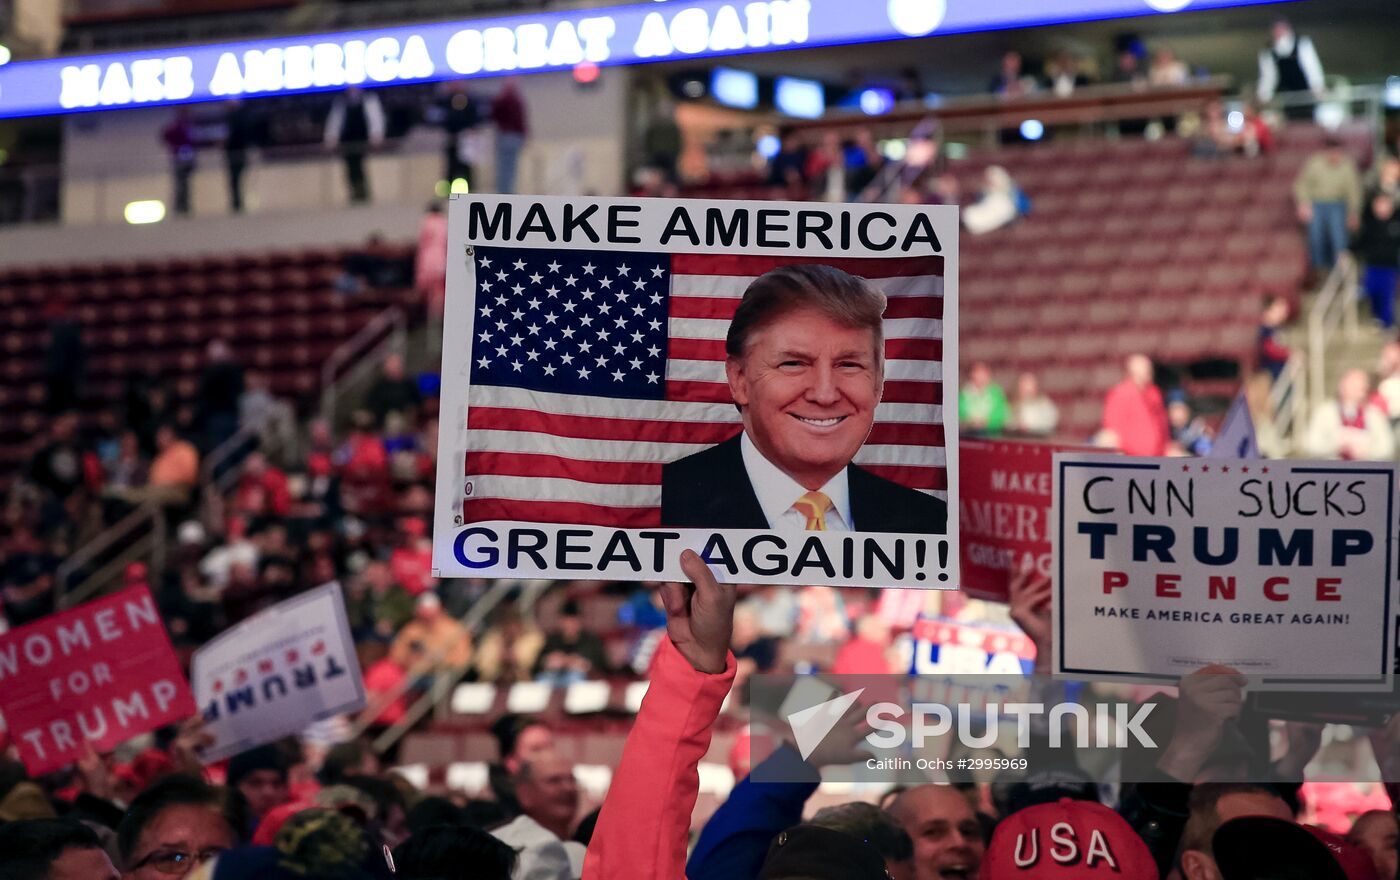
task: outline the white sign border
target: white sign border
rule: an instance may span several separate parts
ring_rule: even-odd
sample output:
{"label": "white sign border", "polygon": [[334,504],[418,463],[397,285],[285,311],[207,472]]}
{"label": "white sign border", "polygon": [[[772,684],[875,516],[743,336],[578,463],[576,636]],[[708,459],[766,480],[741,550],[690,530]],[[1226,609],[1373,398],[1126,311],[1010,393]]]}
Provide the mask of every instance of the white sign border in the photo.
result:
{"label": "white sign border", "polygon": [[[1280,459],[1237,460],[1245,467],[1256,461],[1261,465],[1286,467],[1292,473],[1322,470],[1384,474],[1389,483],[1385,552],[1390,581],[1382,617],[1382,671],[1379,678],[1319,676],[1302,679],[1292,677],[1249,676],[1249,688],[1256,691],[1302,692],[1321,689],[1337,692],[1377,692],[1393,690],[1395,677],[1393,657],[1400,648],[1393,642],[1398,638],[1396,616],[1400,611],[1400,583],[1395,564],[1397,470],[1400,466],[1389,462],[1358,462],[1350,463]],[[1147,673],[1126,673],[1064,668],[1065,622],[1063,612],[1063,593],[1065,589],[1064,530],[1063,506],[1064,468],[1078,465],[1122,469],[1157,470],[1156,460],[1117,456],[1105,453],[1056,453],[1053,460],[1052,545],[1055,578],[1052,595],[1052,675],[1057,680],[1125,683],[1130,684],[1176,684],[1180,677]]]}

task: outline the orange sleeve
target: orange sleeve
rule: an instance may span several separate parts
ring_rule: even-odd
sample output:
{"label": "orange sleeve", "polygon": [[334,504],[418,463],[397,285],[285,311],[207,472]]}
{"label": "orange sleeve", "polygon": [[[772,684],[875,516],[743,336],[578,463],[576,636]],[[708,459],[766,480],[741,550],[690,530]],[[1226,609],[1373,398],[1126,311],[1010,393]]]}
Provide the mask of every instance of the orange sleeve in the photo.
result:
{"label": "orange sleeve", "polygon": [[583,880],[683,880],[690,822],[698,791],[698,764],[709,748],[713,726],[733,682],[737,665],[732,654],[728,655],[724,672],[714,675],[697,672],[667,638],[663,638],[651,671],[651,682],[627,741],[597,822],[584,865]]}

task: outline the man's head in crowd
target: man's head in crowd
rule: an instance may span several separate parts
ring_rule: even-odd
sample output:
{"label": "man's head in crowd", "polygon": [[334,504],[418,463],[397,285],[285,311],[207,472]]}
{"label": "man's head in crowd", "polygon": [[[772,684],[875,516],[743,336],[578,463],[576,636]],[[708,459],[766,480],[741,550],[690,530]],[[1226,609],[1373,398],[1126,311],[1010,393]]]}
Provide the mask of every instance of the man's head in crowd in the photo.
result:
{"label": "man's head in crowd", "polygon": [[349,776],[366,776],[378,774],[382,768],[379,758],[364,740],[356,739],[348,742],[337,744],[329,749],[317,774],[318,781],[325,786],[340,784]]}
{"label": "man's head in crowd", "polygon": [[1153,366],[1150,358],[1142,354],[1129,355],[1125,363],[1125,372],[1127,377],[1140,388],[1145,388],[1153,382]]}
{"label": "man's head in crowd", "polygon": [[0,877],[4,880],[121,880],[119,875],[95,832],[85,825],[74,820],[36,819],[0,824]]}
{"label": "man's head in crowd", "polygon": [[367,563],[361,575],[364,582],[374,594],[382,594],[388,592],[394,585],[393,573],[387,562],[375,560]]}
{"label": "man's head in crowd", "polygon": [[579,808],[579,792],[571,764],[552,751],[537,755],[521,763],[514,775],[515,790],[522,812],[562,839],[568,839]]}
{"label": "man's head in crowd", "polygon": [[1264,299],[1261,321],[1267,327],[1277,327],[1286,323],[1291,311],[1290,304],[1285,298],[1271,295]]}
{"label": "man's head in crowd", "polygon": [[1023,372],[1017,377],[1016,398],[1022,401],[1027,401],[1039,398],[1040,394],[1037,376],[1031,372]]}
{"label": "man's head in crowd", "polygon": [[1222,880],[1381,880],[1369,855],[1340,836],[1320,827],[1299,825],[1291,821],[1269,816],[1247,816],[1225,821],[1213,836],[1212,845],[1217,868]]}
{"label": "man's head in crowd", "polygon": [[1360,369],[1352,369],[1343,374],[1338,384],[1338,399],[1343,405],[1354,408],[1364,406],[1370,393],[1370,379],[1366,372]]}
{"label": "man's head in crowd", "polygon": [[570,599],[561,606],[557,624],[557,629],[560,635],[571,641],[577,641],[583,630],[583,625],[580,607],[576,601]]}
{"label": "man's head in crowd", "polygon": [[993,375],[989,366],[984,362],[976,362],[969,372],[969,380],[972,386],[980,390],[985,389],[991,385],[993,380]]}
{"label": "man's head in crowd", "polygon": [[72,412],[66,412],[55,417],[50,428],[52,438],[58,442],[66,442],[72,440],[77,434],[79,423],[79,418],[77,414]]}
{"label": "man's head in crowd", "polygon": [[158,451],[164,451],[168,449],[172,446],[179,440],[179,436],[174,426],[168,423],[163,423],[157,429],[155,436],[155,444]]}
{"label": "man's head in crowd", "polygon": [[224,339],[213,339],[208,344],[206,348],[206,354],[210,363],[222,363],[231,361],[233,356],[231,347]]}
{"label": "man's head in crowd", "polygon": [[1327,161],[1333,165],[1339,165],[1348,157],[1345,148],[1345,143],[1341,137],[1334,133],[1329,133],[1325,138],[1323,144]]}
{"label": "man's head in crowd", "polygon": [[804,823],[785,830],[777,835],[770,845],[756,880],[885,880],[888,876],[883,858],[869,842],[847,833],[811,823]]}
{"label": "man's head in crowd", "polygon": [[883,389],[883,346],[882,321],[886,297],[864,280],[827,266],[799,265],[775,269],[751,283],[735,313],[726,338],[726,373],[735,404],[739,407],[746,434],[763,457],[807,489],[819,489],[850,463],[870,432]]}
{"label": "man's head in crowd", "polygon": [[1391,195],[1383,192],[1378,192],[1373,195],[1371,203],[1371,209],[1376,218],[1382,221],[1386,221],[1390,219],[1395,212],[1395,200]]}
{"label": "man's head in crowd", "polygon": [[256,525],[250,533],[249,537],[263,558],[274,557],[280,559],[290,559],[293,554],[289,546],[286,526],[281,522],[274,520],[264,520]]}
{"label": "man's head in crowd", "polygon": [[156,880],[186,876],[197,865],[238,844],[239,831],[246,825],[240,797],[190,776],[172,775],[156,781],[133,800],[118,828],[117,840],[126,880]]}
{"label": "man's head in crowd", "polygon": [[761,632],[758,612],[753,605],[744,603],[736,605],[733,617],[733,627],[731,643],[736,651],[746,648],[760,638]]}
{"label": "man's head in crowd", "polygon": [[913,858],[914,848],[910,836],[888,813],[869,803],[853,802],[823,808],[812,817],[811,824],[847,834],[872,846],[885,862],[886,871],[893,880],[913,880],[915,874]]}
{"label": "man's head in crowd", "polygon": [[369,817],[377,824],[381,834],[394,841],[400,840],[408,834],[407,820],[407,803],[404,793],[393,780],[399,777],[392,775],[388,779],[374,776],[351,776],[346,778],[343,784],[361,793],[372,806],[373,812]]}
{"label": "man's head in crowd", "polygon": [[1157,880],[1159,871],[1151,850],[1131,826],[1114,811],[1097,802],[1066,797],[1054,802],[1042,803],[1011,813],[997,825],[981,866],[981,877],[987,880],[1018,878],[1025,880]]}
{"label": "man's head in crowd", "polygon": [[271,809],[284,803],[289,799],[288,778],[289,762],[285,754],[275,745],[269,744],[236,755],[229,762],[227,774],[228,785],[238,790],[247,802],[249,811],[254,819],[259,819]]}
{"label": "man's head in crowd", "polygon": [[508,714],[500,717],[492,726],[492,733],[497,740],[501,763],[513,773],[519,770],[521,764],[552,751],[554,744],[552,733],[549,727],[531,716]]}
{"label": "man's head in crowd", "polygon": [[1174,391],[1168,397],[1167,409],[1169,425],[1175,430],[1185,429],[1191,422],[1193,415],[1191,406],[1184,392]]}
{"label": "man's head in crowd", "polygon": [[442,880],[446,878],[464,876],[463,871],[470,868],[470,876],[484,880],[510,880],[519,856],[515,849],[484,831],[466,826],[444,824],[425,828],[393,850],[397,878],[401,880]]}
{"label": "man's head in crowd", "polygon": [[415,614],[418,619],[430,624],[443,614],[441,601],[435,593],[428,591],[421,594],[416,601]]}
{"label": "man's head in crowd", "polygon": [[1204,783],[1194,787],[1190,795],[1188,819],[1180,842],[1178,862],[1183,880],[1223,880],[1214,859],[1211,841],[1216,831],[1227,821],[1246,816],[1269,816],[1292,822],[1294,817],[1289,807],[1275,791],[1266,787],[1247,783]]}
{"label": "man's head in crowd", "polygon": [[385,358],[382,367],[383,376],[391,380],[400,380],[404,377],[405,371],[405,365],[403,357],[397,354],[391,354]]}
{"label": "man's head in crowd", "polygon": [[453,826],[467,824],[464,815],[464,809],[447,798],[439,796],[426,796],[419,799],[407,812],[405,820],[410,835],[418,835],[435,826]]}
{"label": "man's head in crowd", "polygon": [[913,841],[914,880],[963,880],[977,876],[985,848],[979,821],[967,798],[956,789],[947,785],[927,784],[900,793],[889,806],[890,815],[903,827]]}
{"label": "man's head in crowd", "polygon": [[1347,841],[1368,852],[1381,878],[1395,878],[1400,870],[1397,855],[1397,845],[1400,841],[1400,828],[1397,824],[1397,817],[1393,812],[1385,810],[1371,810],[1358,817],[1347,836]]}

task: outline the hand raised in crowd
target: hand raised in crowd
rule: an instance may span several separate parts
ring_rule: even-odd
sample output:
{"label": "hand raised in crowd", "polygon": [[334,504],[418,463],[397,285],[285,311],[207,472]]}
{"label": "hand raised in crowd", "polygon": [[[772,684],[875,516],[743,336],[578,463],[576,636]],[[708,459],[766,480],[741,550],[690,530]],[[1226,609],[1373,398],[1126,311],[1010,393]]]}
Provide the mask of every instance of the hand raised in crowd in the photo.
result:
{"label": "hand raised in crowd", "polygon": [[1184,677],[1179,682],[1179,695],[1174,728],[1171,740],[1158,763],[1158,769],[1180,781],[1191,782],[1205,765],[1219,743],[1227,722],[1239,715],[1243,704],[1245,677],[1233,668],[1213,663]]}
{"label": "hand raised in crowd", "polygon": [[203,765],[199,754],[206,748],[214,743],[215,737],[206,729],[205,720],[202,714],[197,714],[181,723],[175,737],[170,746],[170,753],[178,771],[202,777]]}
{"label": "hand raised in crowd", "polygon": [[86,743],[82,754],[76,762],[76,770],[86,792],[96,797],[108,800],[115,799],[116,787],[107,758],[97,752],[90,743]]}
{"label": "hand raised in crowd", "polygon": [[[847,709],[830,730],[803,760],[810,767],[815,768],[844,766],[865,761],[871,753],[861,747],[873,729],[866,720],[866,705],[858,701]],[[796,753],[802,753],[792,728],[788,720],[775,715],[771,716],[771,730],[780,731],[781,740]]]}
{"label": "hand raised in crowd", "polygon": [[1010,583],[1010,617],[1032,641],[1036,650],[1034,674],[1050,675],[1053,646],[1051,614],[1052,584],[1049,578],[1034,571],[1025,570],[1012,573]]}
{"label": "hand raised in crowd", "polygon": [[1387,718],[1383,726],[1369,730],[1368,737],[1375,760],[1381,771],[1381,779],[1388,783],[1400,780],[1400,713],[1396,713]]}
{"label": "hand raised in crowd", "polygon": [[682,554],[681,565],[693,584],[671,582],[660,585],[660,593],[667,615],[667,630],[669,638],[685,659],[698,671],[709,674],[720,674],[726,668],[733,627],[733,613],[736,600],[736,585],[718,583],[709,568],[694,551],[687,550]]}

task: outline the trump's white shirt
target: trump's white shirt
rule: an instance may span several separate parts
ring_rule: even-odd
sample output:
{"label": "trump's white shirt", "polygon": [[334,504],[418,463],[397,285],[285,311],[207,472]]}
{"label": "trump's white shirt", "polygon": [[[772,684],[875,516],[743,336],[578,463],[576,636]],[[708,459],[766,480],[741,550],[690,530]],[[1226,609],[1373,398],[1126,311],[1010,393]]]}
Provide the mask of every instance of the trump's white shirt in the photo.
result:
{"label": "trump's white shirt", "polygon": [[[750,482],[770,528],[788,530],[805,530],[807,516],[793,506],[808,490],[763,456],[745,430],[740,437],[742,460]],[[851,531],[850,493],[847,468],[843,468],[819,490],[831,500],[833,506],[825,515],[825,526],[827,531]]]}

